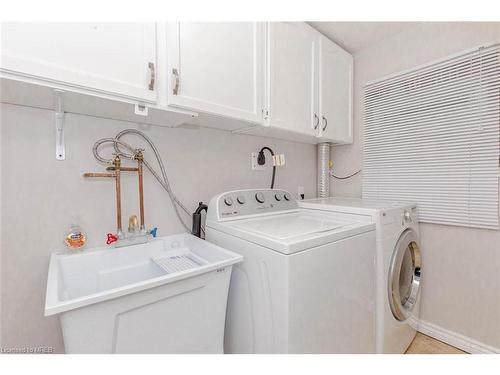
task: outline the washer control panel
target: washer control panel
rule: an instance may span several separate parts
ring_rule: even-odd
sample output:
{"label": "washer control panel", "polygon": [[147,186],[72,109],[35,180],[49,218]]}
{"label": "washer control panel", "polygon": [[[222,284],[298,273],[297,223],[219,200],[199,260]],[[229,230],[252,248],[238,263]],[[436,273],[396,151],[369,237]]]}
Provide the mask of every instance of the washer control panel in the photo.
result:
{"label": "washer control panel", "polygon": [[296,199],[287,191],[276,189],[255,189],[251,190],[243,190],[226,192],[215,197],[210,201],[208,213],[213,219],[220,220],[225,218],[249,215],[286,210],[297,209],[298,205]]}

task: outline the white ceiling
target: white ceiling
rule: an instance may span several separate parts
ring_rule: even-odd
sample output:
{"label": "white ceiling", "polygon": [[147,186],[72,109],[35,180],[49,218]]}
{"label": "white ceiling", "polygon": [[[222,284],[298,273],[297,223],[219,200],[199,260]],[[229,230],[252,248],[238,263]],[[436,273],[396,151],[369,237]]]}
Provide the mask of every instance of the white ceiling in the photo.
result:
{"label": "white ceiling", "polygon": [[310,25],[341,46],[345,49],[352,53],[359,51],[383,40],[384,39],[413,27],[420,23],[418,22],[309,22]]}

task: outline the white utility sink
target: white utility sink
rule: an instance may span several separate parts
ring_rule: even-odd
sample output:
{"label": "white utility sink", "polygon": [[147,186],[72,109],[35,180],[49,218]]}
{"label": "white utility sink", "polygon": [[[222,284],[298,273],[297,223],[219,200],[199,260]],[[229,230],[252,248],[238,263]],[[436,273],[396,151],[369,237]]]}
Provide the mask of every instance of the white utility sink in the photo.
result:
{"label": "white utility sink", "polygon": [[62,328],[66,353],[222,353],[225,316],[228,290],[232,265],[243,260],[241,256],[188,234],[179,234],[155,239],[145,244],[119,248],[106,247],[86,250],[78,254],[53,253],[50,260],[46,297],[45,316],[59,314]]}

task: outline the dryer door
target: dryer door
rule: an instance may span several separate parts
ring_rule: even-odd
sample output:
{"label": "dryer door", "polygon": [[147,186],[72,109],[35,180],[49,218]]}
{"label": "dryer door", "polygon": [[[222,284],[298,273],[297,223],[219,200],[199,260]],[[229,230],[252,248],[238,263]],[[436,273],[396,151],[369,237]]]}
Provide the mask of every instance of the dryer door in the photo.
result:
{"label": "dryer door", "polygon": [[420,249],[417,240],[418,240],[416,232],[411,229],[407,229],[401,235],[394,250],[391,261],[389,270],[388,285],[389,301],[391,310],[395,318],[400,321],[404,321],[410,317],[417,301],[420,285],[421,259]]}

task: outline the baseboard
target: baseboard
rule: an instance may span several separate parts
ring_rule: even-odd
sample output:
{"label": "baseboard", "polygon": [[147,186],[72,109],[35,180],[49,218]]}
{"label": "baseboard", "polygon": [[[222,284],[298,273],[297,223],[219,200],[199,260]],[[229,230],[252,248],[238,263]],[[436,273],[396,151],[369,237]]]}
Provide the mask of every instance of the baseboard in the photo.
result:
{"label": "baseboard", "polygon": [[448,344],[471,354],[500,354],[500,349],[496,348],[475,340],[471,338],[443,328],[433,324],[420,320],[418,324],[418,331],[426,335]]}

